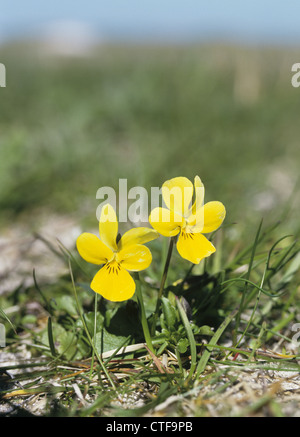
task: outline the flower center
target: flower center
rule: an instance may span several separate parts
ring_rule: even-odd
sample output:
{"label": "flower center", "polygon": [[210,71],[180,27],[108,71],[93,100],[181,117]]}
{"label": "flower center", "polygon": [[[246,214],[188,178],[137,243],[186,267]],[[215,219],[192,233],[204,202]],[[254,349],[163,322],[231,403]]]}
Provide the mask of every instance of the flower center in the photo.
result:
{"label": "flower center", "polygon": [[114,259],[113,260],[106,263],[104,267],[108,272],[110,274],[118,274],[121,268],[119,263]]}
{"label": "flower center", "polygon": [[194,231],[193,233],[193,227],[186,219],[184,223],[181,227],[181,232],[187,235],[193,235]]}
{"label": "flower center", "polygon": [[194,238],[194,234],[195,233],[191,232],[190,227],[186,226],[184,230],[183,228],[181,231],[181,235],[185,240],[189,239],[193,239]]}

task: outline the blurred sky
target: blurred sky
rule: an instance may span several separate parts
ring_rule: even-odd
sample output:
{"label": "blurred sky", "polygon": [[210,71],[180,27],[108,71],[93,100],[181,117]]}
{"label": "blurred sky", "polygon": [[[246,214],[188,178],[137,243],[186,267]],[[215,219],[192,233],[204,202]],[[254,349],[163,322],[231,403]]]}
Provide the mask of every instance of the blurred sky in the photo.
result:
{"label": "blurred sky", "polygon": [[156,0],[54,0],[50,1],[34,0],[0,0],[0,42],[10,38],[32,36],[39,35],[50,23],[61,22],[67,22],[82,23],[90,33],[105,40],[151,41],[185,42],[199,40],[222,40],[255,43],[267,43],[300,45],[300,0]]}

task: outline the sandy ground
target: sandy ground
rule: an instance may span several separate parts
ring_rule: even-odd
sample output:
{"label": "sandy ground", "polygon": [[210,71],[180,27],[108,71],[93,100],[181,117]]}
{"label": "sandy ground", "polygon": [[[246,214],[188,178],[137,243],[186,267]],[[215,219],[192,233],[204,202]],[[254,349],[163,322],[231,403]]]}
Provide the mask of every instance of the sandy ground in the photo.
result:
{"label": "sandy ground", "polygon": [[52,282],[66,270],[66,265],[54,251],[60,252],[59,242],[69,250],[74,250],[76,239],[82,231],[74,219],[68,216],[46,215],[42,215],[39,217],[33,217],[34,224],[25,225],[18,223],[1,230],[0,239],[0,294],[4,293],[8,293],[23,284],[25,287],[33,284],[33,269],[35,269],[36,278],[42,282]]}

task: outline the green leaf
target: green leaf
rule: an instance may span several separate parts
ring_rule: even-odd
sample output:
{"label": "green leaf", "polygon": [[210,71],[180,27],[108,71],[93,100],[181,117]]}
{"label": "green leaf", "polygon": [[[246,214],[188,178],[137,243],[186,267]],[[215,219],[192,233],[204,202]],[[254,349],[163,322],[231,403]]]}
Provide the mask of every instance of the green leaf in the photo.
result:
{"label": "green leaf", "polygon": [[179,353],[183,354],[186,353],[187,350],[189,345],[189,342],[187,338],[182,338],[178,341],[177,346],[177,348],[179,352]]}
{"label": "green leaf", "polygon": [[56,356],[58,354],[68,359],[72,359],[75,355],[77,350],[77,337],[71,332],[66,331],[61,325],[52,323],[48,320],[48,326],[46,331],[42,335],[41,342],[46,345],[50,347],[51,353],[56,352]]}
{"label": "green leaf", "polygon": [[67,295],[63,295],[55,298],[56,304],[57,309],[65,312],[69,314],[70,315],[76,315],[77,313],[77,309],[76,304],[74,300],[71,296]]}
{"label": "green leaf", "polygon": [[173,331],[176,329],[176,325],[177,317],[176,310],[170,302],[168,298],[162,297],[161,301],[162,303],[162,307],[163,313],[167,328],[171,331]]}
{"label": "green leaf", "polygon": [[77,350],[76,354],[74,358],[79,359],[88,358],[90,355],[91,351],[91,347],[86,341],[84,338],[79,338],[77,341]]}
{"label": "green leaf", "polygon": [[200,335],[212,336],[214,335],[214,331],[207,325],[204,325],[200,327],[198,332],[196,333]]}
{"label": "green leaf", "polygon": [[[89,312],[86,314],[84,314],[84,319],[90,335],[93,335],[94,329],[94,321],[95,313],[93,312]],[[99,312],[97,312],[96,323],[96,332],[100,332],[103,326],[104,320],[104,316]],[[83,324],[81,319],[78,319],[76,323],[77,328],[78,327],[83,328]]]}
{"label": "green leaf", "polygon": [[71,332],[64,331],[59,337],[58,340],[58,345],[57,349],[59,353],[63,355],[65,358],[69,360],[74,358],[77,351],[77,339],[75,335]]}
{"label": "green leaf", "polygon": [[121,346],[125,342],[126,338],[126,337],[122,336],[119,336],[109,333],[104,327],[102,331],[97,333],[96,336],[95,342],[95,346],[99,354],[112,350],[116,349]]}

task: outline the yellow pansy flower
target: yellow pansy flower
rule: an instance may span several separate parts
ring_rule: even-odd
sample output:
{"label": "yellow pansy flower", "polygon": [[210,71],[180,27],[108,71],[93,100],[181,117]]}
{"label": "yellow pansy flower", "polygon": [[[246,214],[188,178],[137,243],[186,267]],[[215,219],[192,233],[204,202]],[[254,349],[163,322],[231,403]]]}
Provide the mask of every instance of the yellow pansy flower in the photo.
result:
{"label": "yellow pansy flower", "polygon": [[138,227],[125,232],[118,242],[117,240],[118,232],[118,223],[115,211],[111,205],[107,204],[102,209],[99,224],[99,228],[100,240],[96,235],[89,233],[84,233],[79,236],[76,243],[78,252],[84,260],[90,263],[100,265],[105,264],[96,274],[93,279],[90,286],[92,290],[111,301],[124,301],[129,299],[133,296],[136,286],[132,277],[127,271],[137,272],[145,269],[151,264],[152,258],[150,250],[142,244],[157,238],[158,234],[155,230],[144,227]]}
{"label": "yellow pansy flower", "polygon": [[[177,242],[177,250],[181,256],[197,265],[204,258],[209,256],[216,251],[215,247],[203,234],[209,233],[215,230],[222,224],[226,213],[224,205],[218,201],[212,201],[204,204],[204,187],[198,175],[196,176],[193,185],[191,181],[185,177],[176,177],[165,182],[162,187],[162,195],[167,208],[158,207],[153,209],[149,217],[149,221],[153,228],[163,235],[169,237],[173,237],[179,234]],[[192,202],[193,194],[195,191],[195,199],[193,204]]]}

